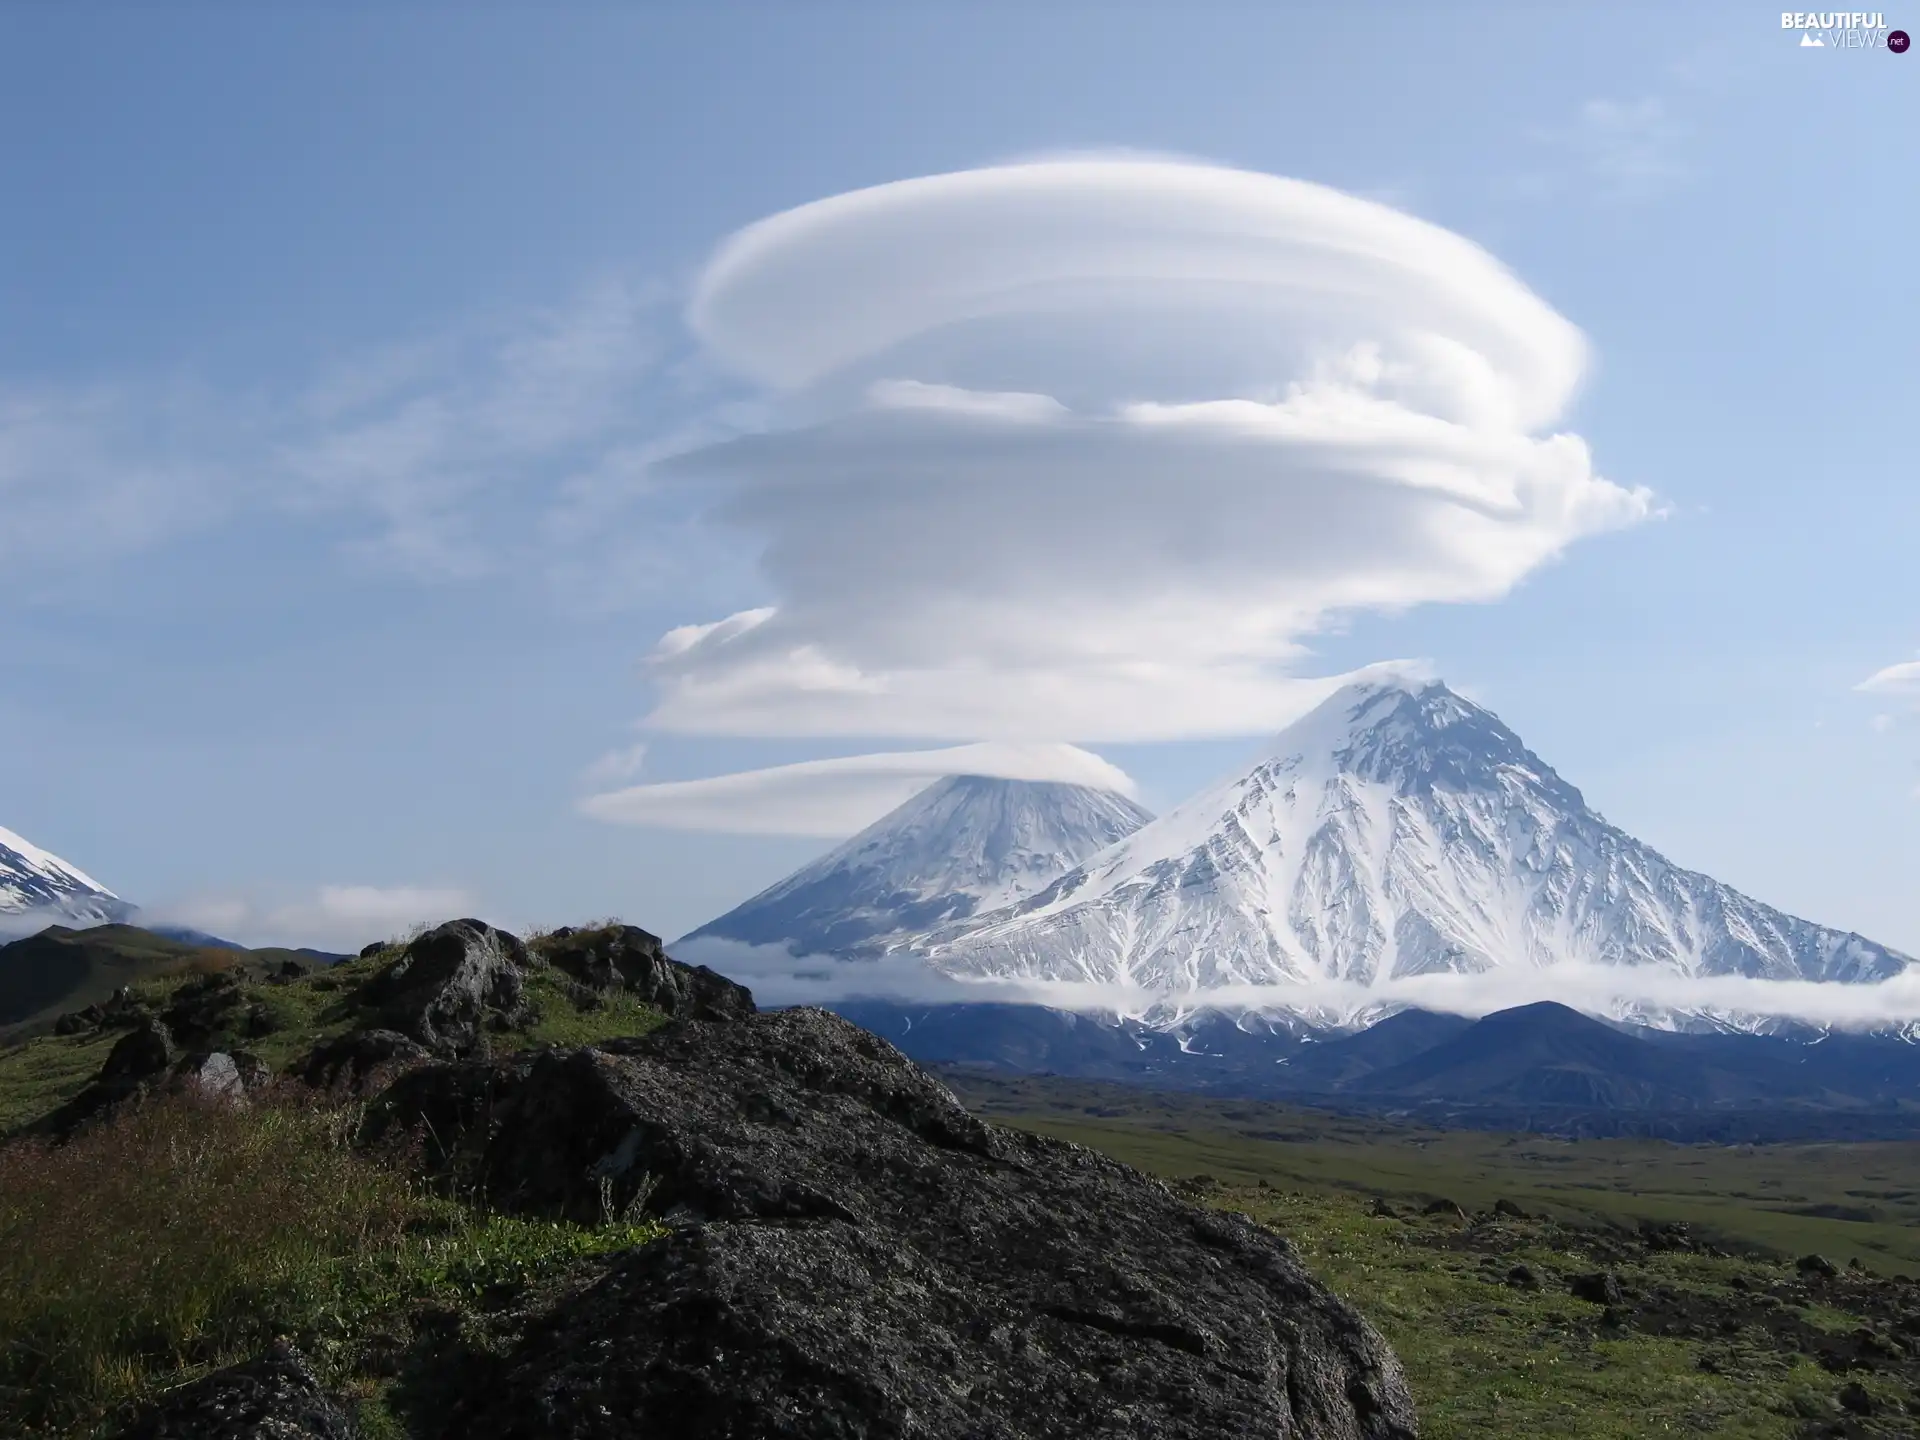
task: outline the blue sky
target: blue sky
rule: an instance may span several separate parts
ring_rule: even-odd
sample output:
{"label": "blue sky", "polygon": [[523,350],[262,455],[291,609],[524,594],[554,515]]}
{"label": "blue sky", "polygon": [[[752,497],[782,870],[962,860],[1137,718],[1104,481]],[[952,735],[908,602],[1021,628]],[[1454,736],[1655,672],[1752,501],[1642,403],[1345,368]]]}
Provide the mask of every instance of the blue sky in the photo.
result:
{"label": "blue sky", "polygon": [[[744,225],[858,188],[1068,151],[1168,154],[1312,182],[1413,215],[1481,246],[1586,338],[1585,379],[1548,428],[1582,436],[1599,477],[1650,499],[1646,517],[1584,532],[1474,602],[1360,606],[1296,628],[1288,676],[1332,676],[1381,659],[1417,657],[1494,708],[1608,816],[1671,855],[1784,908],[1920,953],[1920,676],[1896,670],[1920,655],[1912,421],[1920,378],[1919,194],[1907,152],[1920,127],[1920,59],[1801,47],[1758,7],[1116,7],[825,6],[598,10],[183,7],[168,14],[9,8],[0,24],[0,820],[139,901],[241,932],[344,942],[444,904],[523,924],[614,913],[672,936],[697,925],[821,849],[824,839],[613,825],[580,812],[581,797],[612,785],[694,779],[793,762],[998,738],[874,722],[871,733],[745,734],[707,709],[672,728],[642,725],[672,680],[643,663],[668,631],[788,602],[766,535],[714,515],[716,488],[671,458],[781,423],[783,398],[738,363],[770,330],[696,333],[686,308],[712,255]],[[1136,778],[1146,803],[1162,809],[1258,750],[1257,733],[1038,734],[1028,714],[1019,740],[1079,741]],[[1050,541],[1081,562],[1098,540],[1069,526]]]}

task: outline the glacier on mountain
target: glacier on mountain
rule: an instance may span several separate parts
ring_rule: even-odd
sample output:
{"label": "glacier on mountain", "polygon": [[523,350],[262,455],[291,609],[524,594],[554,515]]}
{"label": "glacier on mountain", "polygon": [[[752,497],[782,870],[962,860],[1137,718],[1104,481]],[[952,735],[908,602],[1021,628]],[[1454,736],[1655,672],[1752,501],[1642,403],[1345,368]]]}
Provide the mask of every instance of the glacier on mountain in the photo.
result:
{"label": "glacier on mountain", "polygon": [[1117,987],[1190,1005],[1241,987],[1278,987],[1273,1002],[1284,1005],[1287,986],[1334,986],[1386,996],[1396,981],[1527,968],[1640,967],[1674,977],[1856,982],[1880,980],[1903,971],[1908,958],[1861,937],[1794,918],[1671,861],[1606,821],[1493,714],[1440,685],[1385,681],[1349,685],[1280,735],[1266,758],[1241,777],[1188,801],[1012,904],[935,923],[896,945],[950,977]]}
{"label": "glacier on mountain", "polygon": [[691,954],[705,941],[720,940],[759,946],[785,946],[796,954],[870,955],[893,938],[995,911],[1040,889],[1068,869],[1140,828],[1152,815],[1118,792],[1071,783],[957,775],[939,780],[819,859],[675,943]]}
{"label": "glacier on mountain", "polygon": [[126,919],[133,908],[83,871],[5,828],[0,828],[0,933],[58,923],[87,925]]}

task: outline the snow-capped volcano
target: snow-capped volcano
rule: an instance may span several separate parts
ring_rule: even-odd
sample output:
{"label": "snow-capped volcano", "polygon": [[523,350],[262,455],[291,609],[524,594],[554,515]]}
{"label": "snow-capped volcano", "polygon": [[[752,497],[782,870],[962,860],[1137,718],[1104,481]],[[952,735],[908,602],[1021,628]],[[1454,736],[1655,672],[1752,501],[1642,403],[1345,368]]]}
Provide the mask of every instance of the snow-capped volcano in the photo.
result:
{"label": "snow-capped volcano", "polygon": [[13,832],[0,827],[0,928],[12,917],[54,923],[76,922],[80,924],[107,923],[125,918],[133,909],[102,885],[63,859],[43,850]]}
{"label": "snow-capped volcano", "polygon": [[1225,986],[1340,981],[1371,988],[1402,976],[1572,964],[1658,967],[1679,975],[1834,981],[1872,981],[1900,971],[1907,958],[1867,940],[1788,916],[1669,860],[1608,823],[1494,715],[1437,683],[1350,685],[1280,735],[1267,758],[1242,777],[1183,804],[1013,906],[934,928],[908,944],[948,975],[1126,984],[1188,996]]}
{"label": "snow-capped volcano", "polygon": [[686,942],[715,938],[760,945],[785,944],[796,953],[852,954],[872,950],[887,938],[932,928],[1005,906],[1039,890],[1068,869],[1137,830],[1153,817],[1120,793],[1076,784],[960,775],[939,780],[826,855],[686,937]]}

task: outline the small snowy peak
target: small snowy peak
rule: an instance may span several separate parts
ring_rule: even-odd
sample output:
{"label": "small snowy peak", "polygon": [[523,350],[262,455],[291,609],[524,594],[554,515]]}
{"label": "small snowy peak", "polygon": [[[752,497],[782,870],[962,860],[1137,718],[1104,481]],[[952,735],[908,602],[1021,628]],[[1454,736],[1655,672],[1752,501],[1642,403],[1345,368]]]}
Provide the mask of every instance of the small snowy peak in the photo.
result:
{"label": "small snowy peak", "polygon": [[87,873],[9,830],[0,827],[0,922],[8,917],[45,919],[45,923],[76,921],[83,923],[107,923],[125,918],[132,909]]}
{"label": "small snowy peak", "polygon": [[1498,718],[1437,682],[1376,681],[1347,686],[1276,738],[1262,762],[1126,837],[1022,902],[936,927],[906,943],[951,976],[1081,982],[1189,994],[1236,986],[1340,983],[1367,992],[1404,977],[1567,965],[1648,966],[1678,975],[1865,982],[1901,971],[1907,958],[1873,942],[1786,915],[1671,861],[1608,823]]}
{"label": "small snowy peak", "polygon": [[829,853],[678,942],[718,939],[756,945],[784,945],[797,954],[870,954],[890,938],[953,923],[1012,904],[1144,825],[1152,815],[1118,792],[1076,784],[961,775],[939,780]]}

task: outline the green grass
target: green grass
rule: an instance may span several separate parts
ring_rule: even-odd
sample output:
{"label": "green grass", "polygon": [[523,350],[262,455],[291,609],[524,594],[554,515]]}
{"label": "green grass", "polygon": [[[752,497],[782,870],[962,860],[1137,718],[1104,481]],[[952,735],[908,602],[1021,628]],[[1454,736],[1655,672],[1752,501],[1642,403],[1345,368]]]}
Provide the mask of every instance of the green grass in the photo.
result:
{"label": "green grass", "polygon": [[[1792,1403],[1796,1392],[1807,1398],[1803,1408],[1831,1417],[1841,1413],[1832,1398],[1843,1382],[1806,1359],[1765,1355],[1727,1375],[1703,1372],[1699,1339],[1610,1333],[1596,1322],[1599,1309],[1567,1295],[1567,1277],[1597,1267],[1593,1257],[1518,1235],[1489,1267],[1440,1246],[1447,1224],[1371,1218],[1357,1197],[1253,1192],[1222,1193],[1215,1201],[1244,1210],[1288,1236],[1310,1268],[1378,1326],[1401,1358],[1417,1397],[1425,1440],[1497,1436],[1550,1436],[1576,1440],[1620,1440],[1660,1434],[1789,1438],[1803,1424]],[[1619,1267],[1624,1282],[1646,1289],[1661,1283],[1698,1288],[1708,1268],[1739,1269],[1743,1262],[1660,1256]],[[1514,1262],[1526,1263],[1544,1281],[1540,1291],[1516,1290],[1500,1279]]]}
{"label": "green grass", "polygon": [[[1000,1080],[952,1071],[946,1077],[972,1107],[999,1120],[1088,1145],[1170,1180],[1204,1202],[1243,1212],[1287,1235],[1307,1265],[1385,1333],[1408,1371],[1427,1440],[1510,1437],[1615,1440],[1662,1434],[1766,1438],[1834,1434],[1909,1436],[1920,1430],[1920,1356],[1896,1357],[1873,1372],[1831,1373],[1813,1358],[1823,1344],[1867,1330],[1898,1346],[1891,1322],[1920,1312],[1920,1291],[1858,1273],[1812,1289],[1787,1258],[1815,1250],[1840,1263],[1857,1256],[1882,1273],[1920,1273],[1920,1238],[1898,1224],[1920,1175],[1920,1147],[1885,1145],[1686,1147],[1639,1141],[1561,1142],[1542,1137],[1439,1131],[1362,1117],[1052,1079]],[[1571,1277],[1600,1270],[1614,1272],[1629,1293],[1615,1321],[1568,1292]],[[1641,1221],[1678,1221],[1713,1245],[1696,1252],[1651,1249],[1637,1238]],[[1781,1213],[1780,1206],[1838,1202],[1879,1209],[1886,1218],[1856,1221]],[[1839,1392],[1858,1382],[1879,1405],[1874,1418],[1839,1432]],[[1445,1196],[1481,1219],[1418,1216],[1423,1202]],[[1499,1198],[1515,1200],[1531,1218],[1498,1221],[1485,1214]],[[1505,1278],[1515,1263],[1533,1270],[1539,1289],[1515,1288]],[[1398,1210],[1400,1219],[1372,1215],[1376,1199]]]}
{"label": "green grass", "polygon": [[234,1108],[171,1098],[133,1108],[61,1147],[19,1143],[0,1148],[0,1433],[88,1436],[118,1405],[256,1352],[275,1335],[293,1338],[334,1384],[362,1397],[374,1431],[394,1425],[387,1365],[372,1362],[375,1351],[406,1351],[422,1310],[481,1314],[598,1256],[645,1243],[662,1232],[652,1221],[615,1217],[595,1229],[500,1215],[424,1189],[402,1164],[385,1164],[356,1152],[349,1142],[357,1112],[317,1106],[308,1098]]}
{"label": "green grass", "polygon": [[[610,1216],[593,1228],[497,1214],[472,1200],[429,1191],[406,1155],[372,1159],[349,1144],[358,1114],[286,1081],[238,1110],[171,1095],[128,1108],[63,1145],[0,1142],[0,1435],[90,1436],[122,1404],[259,1351],[275,1336],[292,1337],[332,1385],[359,1401],[361,1429],[376,1440],[432,1430],[431,1411],[448,1398],[435,1374],[459,1374],[459,1358],[409,1366],[402,1358],[445,1343],[446,1315],[464,1337],[527,1290],[564,1283],[595,1257],[647,1242],[661,1231],[651,1221]],[[132,978],[133,996],[159,1014],[179,987],[215,970],[233,975],[242,992],[210,1047],[247,1051],[282,1071],[318,1041],[367,1022],[352,1003],[356,987],[394,956],[391,950],[290,979],[278,975],[279,961],[203,951],[170,972]],[[30,1035],[0,1046],[0,1136],[39,1118],[85,1088],[125,1029]],[[653,1030],[666,1017],[626,995],[589,996],[536,954],[526,976],[531,1022],[488,1039],[496,1053],[543,1045],[575,1045]],[[443,1316],[432,1338],[419,1331],[420,1315]]]}
{"label": "green grass", "polygon": [[121,1032],[99,1032],[75,1036],[40,1036],[0,1050],[0,1135],[40,1117],[79,1091],[96,1074]]}
{"label": "green grass", "polygon": [[507,1050],[543,1045],[578,1046],[616,1037],[644,1034],[665,1023],[666,1015],[622,992],[612,992],[585,1008],[573,1001],[564,975],[537,958],[529,965],[526,998],[534,1005],[539,1016],[526,1031],[496,1037],[496,1046]]}
{"label": "green grass", "polygon": [[[1275,1104],[1139,1091],[1124,1086],[1042,1079],[1006,1081],[952,1072],[944,1076],[978,1112],[1092,1146],[1152,1172],[1173,1175],[1204,1173],[1247,1184],[1408,1200],[1445,1196],[1470,1209],[1489,1208],[1498,1197],[1572,1221],[1594,1225],[1684,1222],[1727,1243],[1792,1256],[1818,1251],[1841,1265],[1855,1258],[1885,1273],[1920,1275],[1920,1145],[1909,1143],[1741,1146],[1680,1145],[1648,1140],[1570,1141],[1543,1136],[1443,1130]],[[1822,1203],[1874,1216],[1864,1221],[1790,1212]]]}

